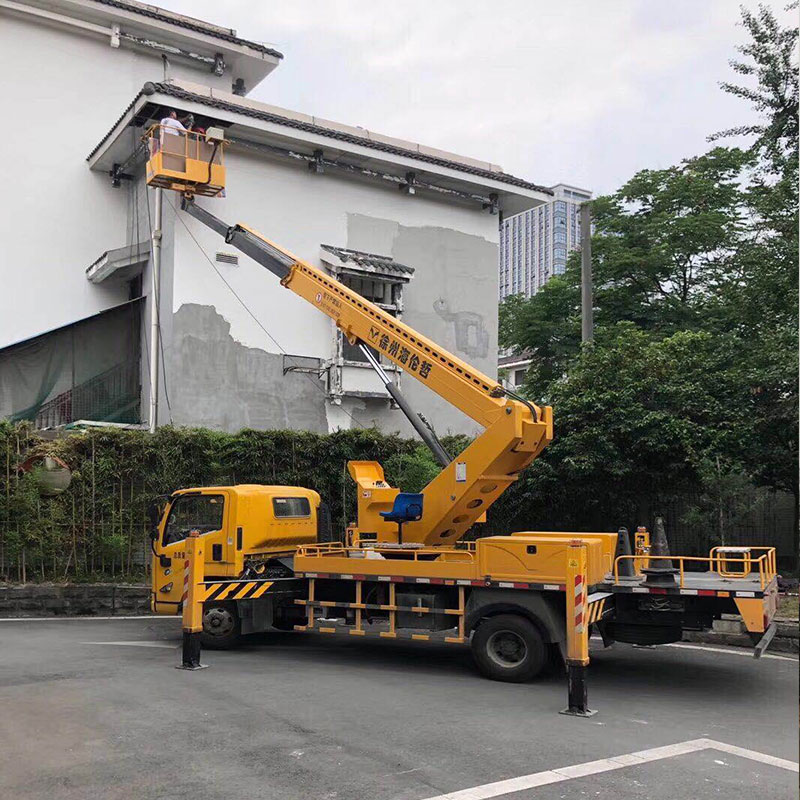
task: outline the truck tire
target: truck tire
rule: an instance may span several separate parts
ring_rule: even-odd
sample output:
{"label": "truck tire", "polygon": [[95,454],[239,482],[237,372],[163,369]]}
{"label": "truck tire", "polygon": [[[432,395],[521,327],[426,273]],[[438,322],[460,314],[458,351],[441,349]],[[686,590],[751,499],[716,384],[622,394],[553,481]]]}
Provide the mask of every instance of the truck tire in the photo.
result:
{"label": "truck tire", "polygon": [[541,672],[547,661],[547,648],[537,627],[525,617],[515,614],[502,614],[483,620],[473,633],[471,645],[473,657],[481,674],[493,680],[518,683],[532,680]]}
{"label": "truck tire", "polygon": [[234,602],[216,602],[212,601],[203,605],[203,630],[201,634],[201,646],[207,649],[223,650],[233,648],[238,644],[241,637],[241,622]]}

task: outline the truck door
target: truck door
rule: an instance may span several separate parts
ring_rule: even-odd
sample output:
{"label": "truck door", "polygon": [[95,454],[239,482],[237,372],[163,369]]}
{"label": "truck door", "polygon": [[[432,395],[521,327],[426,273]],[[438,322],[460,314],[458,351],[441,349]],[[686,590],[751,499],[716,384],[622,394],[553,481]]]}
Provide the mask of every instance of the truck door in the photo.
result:
{"label": "truck door", "polygon": [[156,613],[179,614],[184,586],[185,540],[191,530],[199,530],[201,535],[219,534],[225,530],[228,503],[224,493],[211,493],[193,492],[177,496],[172,502],[156,550],[152,573],[153,609]]}

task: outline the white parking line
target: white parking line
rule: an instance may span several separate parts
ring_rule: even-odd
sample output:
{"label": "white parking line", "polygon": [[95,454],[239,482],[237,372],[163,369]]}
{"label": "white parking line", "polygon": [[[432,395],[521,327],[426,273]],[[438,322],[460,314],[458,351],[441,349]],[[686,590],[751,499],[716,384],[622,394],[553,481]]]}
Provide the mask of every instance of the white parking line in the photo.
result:
{"label": "white parking line", "polygon": [[163,648],[176,649],[181,645],[178,643],[173,643],[146,641],[90,641],[88,642],[81,642],[82,645],[104,645],[127,646],[134,646],[156,648]]}
{"label": "white parking line", "polygon": [[[671,643],[664,646],[710,652],[722,653],[753,658],[753,651],[748,648],[728,649],[707,646],[700,644],[699,645],[683,643]],[[767,653],[761,656],[762,659],[770,659],[792,661],[798,661],[790,656],[785,656]]]}
{"label": "white parking line", "polygon": [[794,772],[800,771],[800,765],[794,762],[709,739],[701,738],[671,745],[639,751],[611,758],[593,761],[536,773],[426,798],[426,800],[486,800],[507,794],[587,776],[709,749],[715,749]]}

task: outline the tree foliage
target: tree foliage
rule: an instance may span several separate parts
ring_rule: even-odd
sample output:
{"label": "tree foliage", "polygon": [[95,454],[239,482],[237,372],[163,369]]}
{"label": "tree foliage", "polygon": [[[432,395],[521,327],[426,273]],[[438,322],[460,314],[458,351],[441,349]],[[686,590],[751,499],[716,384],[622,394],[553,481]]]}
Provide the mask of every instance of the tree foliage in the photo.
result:
{"label": "tree foliage", "polygon": [[[700,496],[700,505],[733,504],[741,482],[797,494],[797,306],[798,239],[797,156],[798,135],[797,28],[782,28],[770,10],[762,5],[755,13],[742,9],[742,23],[749,36],[732,65],[745,84],[724,83],[722,90],[749,102],[759,119],[712,136],[716,146],[671,168],[639,171],[617,191],[592,202],[595,343],[580,345],[580,256],[572,255],[564,276],[552,278],[531,300],[509,299],[501,309],[501,344],[533,357],[524,390],[530,397],[551,402],[556,408],[557,438],[535,470],[540,481],[554,492],[561,486],[586,488],[584,502],[609,524],[613,515],[658,503],[661,496],[678,492]],[[745,149],[719,146],[720,138],[742,134],[752,139]]]}

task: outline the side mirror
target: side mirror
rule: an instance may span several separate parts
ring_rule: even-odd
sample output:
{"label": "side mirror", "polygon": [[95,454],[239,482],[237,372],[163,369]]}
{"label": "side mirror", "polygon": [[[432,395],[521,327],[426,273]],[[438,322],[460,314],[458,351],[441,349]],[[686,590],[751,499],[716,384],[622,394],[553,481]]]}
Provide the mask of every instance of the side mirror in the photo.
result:
{"label": "side mirror", "polygon": [[150,537],[154,542],[158,537],[158,526],[161,520],[162,510],[158,502],[159,501],[152,501],[148,507],[147,513],[150,525]]}

